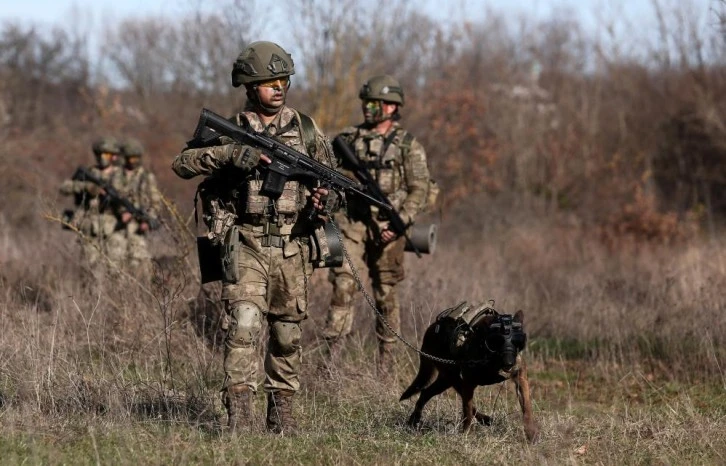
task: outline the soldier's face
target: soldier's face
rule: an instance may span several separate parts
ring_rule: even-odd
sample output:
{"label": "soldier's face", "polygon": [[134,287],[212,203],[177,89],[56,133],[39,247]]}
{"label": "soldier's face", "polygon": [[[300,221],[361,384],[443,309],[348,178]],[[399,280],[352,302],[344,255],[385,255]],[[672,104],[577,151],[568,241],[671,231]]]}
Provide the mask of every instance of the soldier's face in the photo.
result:
{"label": "soldier's face", "polygon": [[140,164],[140,157],[136,156],[129,156],[125,158],[125,164],[127,169],[133,169],[137,168]]}
{"label": "soldier's face", "polygon": [[113,163],[114,154],[105,152],[100,154],[97,158],[98,163],[99,167],[104,168],[108,167],[109,166]]}
{"label": "soldier's face", "polygon": [[364,119],[367,124],[376,124],[389,119],[396,109],[396,104],[392,104],[378,100],[367,100],[362,102],[362,108]]}
{"label": "soldier's face", "polygon": [[259,83],[257,86],[257,91],[260,101],[265,107],[278,108],[284,105],[287,91],[289,87],[290,82],[288,78],[281,78],[279,79],[271,80]]}

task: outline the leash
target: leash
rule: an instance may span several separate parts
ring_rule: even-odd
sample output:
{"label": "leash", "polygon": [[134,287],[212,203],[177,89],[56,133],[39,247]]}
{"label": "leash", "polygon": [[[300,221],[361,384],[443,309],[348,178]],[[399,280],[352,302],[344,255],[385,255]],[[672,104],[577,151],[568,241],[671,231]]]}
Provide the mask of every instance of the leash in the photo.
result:
{"label": "leash", "polygon": [[373,298],[366,290],[359,275],[358,271],[350,257],[337,224],[333,220],[329,213],[330,222],[334,230],[338,240],[341,245],[345,259],[350,267],[355,281],[370,308],[374,310],[377,316],[388,330],[399,340],[406,346],[425,358],[444,364],[455,365],[462,363],[462,361],[442,358],[422,351],[408,341],[392,327],[383,314],[377,307]]}

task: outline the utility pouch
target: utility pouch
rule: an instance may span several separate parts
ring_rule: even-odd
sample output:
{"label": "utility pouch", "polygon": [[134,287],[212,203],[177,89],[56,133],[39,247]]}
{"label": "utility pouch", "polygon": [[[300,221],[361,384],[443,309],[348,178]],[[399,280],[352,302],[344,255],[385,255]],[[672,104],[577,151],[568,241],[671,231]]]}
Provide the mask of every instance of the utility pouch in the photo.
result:
{"label": "utility pouch", "polygon": [[238,258],[240,243],[240,237],[238,227],[233,225],[228,230],[223,244],[220,249],[220,258],[223,280],[228,283],[236,283],[239,281]]}
{"label": "utility pouch", "polygon": [[73,223],[75,211],[71,209],[66,209],[62,211],[61,222],[62,229],[67,230],[71,230],[76,227]]}
{"label": "utility pouch", "polygon": [[202,284],[222,280],[223,276],[220,257],[222,247],[219,243],[215,243],[207,236],[199,236],[197,239],[197,250]]}
{"label": "utility pouch", "polygon": [[331,220],[315,229],[311,236],[310,253],[310,260],[315,268],[338,267],[343,264],[343,246]]}

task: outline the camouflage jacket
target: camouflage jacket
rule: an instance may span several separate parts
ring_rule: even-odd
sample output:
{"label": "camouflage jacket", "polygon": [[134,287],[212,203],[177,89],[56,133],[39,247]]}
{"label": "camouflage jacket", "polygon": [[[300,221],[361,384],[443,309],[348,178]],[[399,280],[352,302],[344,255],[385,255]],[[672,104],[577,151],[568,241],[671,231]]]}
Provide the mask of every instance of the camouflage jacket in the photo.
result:
{"label": "camouflage jacket", "polygon": [[[275,200],[260,193],[264,174],[255,161],[248,161],[240,156],[240,146],[225,138],[221,138],[220,145],[201,148],[187,148],[175,158],[171,167],[178,176],[187,179],[200,175],[207,176],[203,184],[207,191],[212,190],[220,199],[225,209],[235,214],[237,224],[261,224],[271,220],[290,226],[297,223],[299,214],[308,204],[308,199],[311,193],[310,188],[295,180],[285,182],[283,194]],[[256,113],[248,111],[237,114],[233,119],[239,125],[248,124],[250,128],[257,132],[266,134],[302,153],[311,156],[304,141],[303,132],[296,111],[288,107],[283,107],[274,120],[266,127]],[[337,167],[329,141],[313,122],[314,136],[312,158],[333,168]]]}
{"label": "camouflage jacket", "polygon": [[[74,196],[75,209],[70,221],[71,226],[78,229],[83,233],[95,236],[105,236],[120,228],[119,220],[121,213],[120,207],[105,196],[99,195],[100,188],[92,182],[69,179],[63,182],[60,188],[61,194]],[[89,169],[92,175],[109,183],[118,189],[115,182],[119,168],[112,166],[104,169],[94,166]]]}
{"label": "camouflage jacket", "polygon": [[[422,145],[395,121],[387,135],[382,135],[374,130],[366,128],[362,125],[345,128],[339,135],[352,146],[357,157],[369,171],[391,203],[398,211],[403,221],[407,223],[414,221],[417,214],[424,208],[428,191],[429,173],[426,154]],[[354,219],[370,218],[369,209],[377,215],[377,208],[353,203],[349,207],[349,215]]]}
{"label": "camouflage jacket", "polygon": [[121,195],[127,198],[137,208],[142,210],[152,218],[158,218],[161,207],[161,196],[155,176],[145,168],[140,166],[132,170],[121,168],[114,174],[113,183]]}

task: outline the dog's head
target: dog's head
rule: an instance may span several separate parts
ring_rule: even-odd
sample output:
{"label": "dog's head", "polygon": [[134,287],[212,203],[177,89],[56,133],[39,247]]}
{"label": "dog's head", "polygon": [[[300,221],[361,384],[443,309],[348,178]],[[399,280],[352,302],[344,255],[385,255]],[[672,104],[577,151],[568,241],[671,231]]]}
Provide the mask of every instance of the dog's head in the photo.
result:
{"label": "dog's head", "polygon": [[527,336],[524,330],[523,323],[524,313],[520,309],[514,315],[497,313],[485,315],[474,319],[471,324],[472,334],[470,341],[473,346],[472,350],[479,354],[485,354],[489,356],[489,360],[498,363],[504,371],[508,371],[515,366],[518,353],[523,350],[526,344]]}

